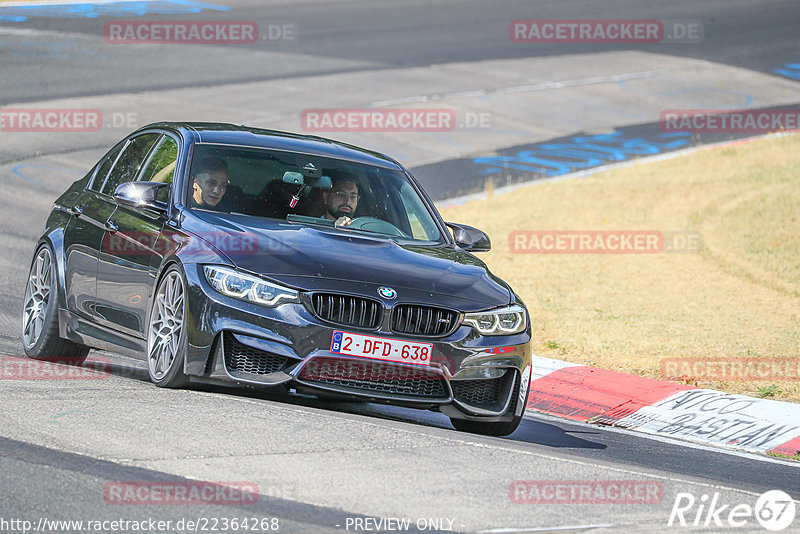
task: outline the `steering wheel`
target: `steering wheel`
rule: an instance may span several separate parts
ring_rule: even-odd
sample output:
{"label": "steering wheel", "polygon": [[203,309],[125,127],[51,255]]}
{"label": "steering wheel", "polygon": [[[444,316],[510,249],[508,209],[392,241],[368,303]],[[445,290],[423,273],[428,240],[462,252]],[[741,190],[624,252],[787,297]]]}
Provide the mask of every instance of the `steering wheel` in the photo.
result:
{"label": "steering wheel", "polygon": [[374,217],[365,216],[354,218],[346,228],[358,229],[392,236],[409,237],[407,234],[389,222]]}

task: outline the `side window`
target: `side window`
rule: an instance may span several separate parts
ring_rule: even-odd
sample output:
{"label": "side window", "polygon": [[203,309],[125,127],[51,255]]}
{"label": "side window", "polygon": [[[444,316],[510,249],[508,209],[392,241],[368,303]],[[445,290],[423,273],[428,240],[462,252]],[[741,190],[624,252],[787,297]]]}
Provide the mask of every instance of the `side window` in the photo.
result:
{"label": "side window", "polygon": [[99,191],[103,184],[110,170],[121,150],[125,145],[125,142],[121,142],[109,152],[106,155],[99,164],[96,172],[89,187],[92,191]]}
{"label": "side window", "polygon": [[119,184],[133,180],[136,176],[151,147],[160,134],[151,133],[136,137],[129,142],[123,151],[116,164],[109,174],[101,190],[102,193],[112,195]]}
{"label": "side window", "polygon": [[[161,140],[154,150],[147,165],[140,178],[141,181],[151,181],[172,184],[174,176],[175,167],[177,158],[178,146],[176,142],[172,137],[165,135]],[[168,201],[170,187],[165,187],[159,191],[157,200],[164,202]]]}
{"label": "side window", "polygon": [[400,189],[400,199],[403,205],[403,208],[407,216],[413,238],[423,240],[433,240],[437,239],[438,231],[433,220],[429,216],[426,208],[419,197],[410,184],[404,182]]}

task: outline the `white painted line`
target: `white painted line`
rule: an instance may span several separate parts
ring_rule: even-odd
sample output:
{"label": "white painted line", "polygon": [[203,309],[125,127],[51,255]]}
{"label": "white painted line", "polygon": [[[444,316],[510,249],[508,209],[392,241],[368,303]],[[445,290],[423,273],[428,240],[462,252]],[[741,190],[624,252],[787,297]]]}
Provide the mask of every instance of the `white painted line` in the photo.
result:
{"label": "white painted line", "polygon": [[289,118],[289,115],[283,114],[277,114],[270,116],[253,120],[248,120],[246,125],[250,126],[272,122],[280,121],[284,119]]}
{"label": "white painted line", "polygon": [[[26,37],[48,36],[53,37],[91,39],[97,37],[89,35],[78,33],[49,30],[22,28],[0,27],[0,35],[19,36]],[[0,10],[0,16],[3,14]],[[0,4],[1,7],[4,4]]]}
{"label": "white painted line", "polygon": [[369,104],[370,107],[382,107],[400,104],[404,104],[418,102],[425,102],[429,100],[429,97],[425,96],[410,96],[387,100],[374,102]]}
{"label": "white painted line", "polygon": [[510,87],[494,91],[497,93],[514,93],[540,91],[561,88],[623,81],[627,80],[648,78],[660,74],[667,72],[666,70],[648,70],[646,71],[627,73],[605,76],[562,81],[556,82],[544,82],[544,83]]}
{"label": "white painted line", "polygon": [[531,379],[532,381],[548,375],[560,369],[567,367],[582,367],[582,365],[555,359],[537,356],[532,356],[532,368]]}
{"label": "white painted line", "polygon": [[418,95],[373,102],[370,106],[379,107],[418,102],[424,102],[454,98],[478,97],[493,94],[509,94],[539,91],[605,83],[611,83],[628,80],[648,78],[668,72],[663,69],[658,69],[605,76],[546,82],[537,84],[513,86],[490,90],[482,89],[440,94],[436,93],[425,95]]}
{"label": "white painted line", "polygon": [[478,97],[485,96],[489,93],[485,90],[475,90],[471,91],[466,91],[450,93],[445,93],[442,97],[443,99],[454,98],[461,98]]}

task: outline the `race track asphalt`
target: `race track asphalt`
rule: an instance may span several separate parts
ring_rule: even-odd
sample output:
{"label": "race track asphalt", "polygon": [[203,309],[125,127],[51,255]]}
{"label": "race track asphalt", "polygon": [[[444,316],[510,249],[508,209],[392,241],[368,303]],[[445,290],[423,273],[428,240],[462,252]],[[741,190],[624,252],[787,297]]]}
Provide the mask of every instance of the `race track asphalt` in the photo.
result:
{"label": "race track asphalt", "polygon": [[[4,204],[0,214],[0,358],[20,356],[19,315],[28,263],[53,199],[128,131],[155,120],[219,120],[303,132],[299,116],[305,108],[436,105],[454,110],[460,125],[452,132],[330,132],[325,135],[389,153],[411,167],[438,199],[481,189],[489,163],[552,143],[568,151],[590,138],[627,158],[614,135],[665,151],[680,137],[665,138],[657,123],[663,109],[790,107],[800,101],[800,81],[778,71],[800,61],[798,2],[604,2],[522,2],[482,3],[450,0],[439,2],[265,2],[238,0],[186,13],[196,2],[160,2],[174,12],[143,12],[138,20],[212,19],[253,20],[268,31],[271,24],[294,26],[297,38],[244,45],[119,45],[103,40],[104,24],[124,16],[112,5],[98,15],[66,17],[63,10],[16,11],[0,4],[0,107],[100,109],[105,121],[96,133],[0,131],[0,179]],[[383,518],[408,518],[420,532],[434,520],[440,531],[650,532],[693,529],[666,525],[679,494],[693,494],[699,501],[685,517],[689,520],[718,493],[717,505],[755,504],[758,494],[778,488],[800,499],[800,464],[529,414],[512,437],[498,439],[459,433],[439,414],[375,405],[359,405],[204,386],[182,391],[160,390],[149,383],[142,362],[95,351],[90,357],[111,359],[111,372],[89,380],[0,380],[0,531],[4,520],[162,520],[181,521],[227,517],[278,518],[281,532],[347,532]],[[704,31],[701,42],[664,44],[527,44],[508,41],[509,21],[531,19],[644,19],[701,21]],[[186,484],[192,481],[255,482],[261,496],[256,504],[208,505],[114,505],[104,496],[110,482]],[[642,481],[664,490],[657,502],[616,504],[514,503],[514,481]],[[483,116],[489,121],[485,128],[466,123]],[[718,139],[689,137],[683,146]],[[711,526],[702,531],[728,531],[728,525]],[[752,517],[744,531],[761,530]],[[527,178],[547,176],[554,165]],[[800,531],[798,520],[784,532]]]}

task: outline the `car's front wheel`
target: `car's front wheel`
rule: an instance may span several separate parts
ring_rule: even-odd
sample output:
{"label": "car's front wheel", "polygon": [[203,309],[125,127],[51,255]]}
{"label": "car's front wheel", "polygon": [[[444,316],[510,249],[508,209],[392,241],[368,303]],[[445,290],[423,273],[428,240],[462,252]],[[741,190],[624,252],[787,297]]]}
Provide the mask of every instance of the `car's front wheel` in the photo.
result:
{"label": "car's front wheel", "polygon": [[188,379],[183,370],[187,344],[185,317],[186,303],[185,284],[183,275],[178,267],[172,266],[166,273],[159,284],[153,299],[148,330],[148,368],[150,379],[156,386],[168,388],[179,388],[187,385]]}
{"label": "car's front wheel", "polygon": [[48,245],[42,245],[37,251],[32,263],[25,291],[22,315],[22,338],[24,351],[28,357],[42,360],[59,361],[79,365],[83,363],[90,349],[86,346],[59,337],[57,296],[58,292],[56,268],[52,251]]}
{"label": "car's front wheel", "polygon": [[486,422],[451,418],[451,423],[455,429],[460,431],[478,434],[494,436],[506,436],[512,434],[520,424],[522,419],[522,415],[514,417],[511,421],[503,422]]}
{"label": "car's front wheel", "polygon": [[[473,433],[494,436],[506,436],[512,434],[519,426],[523,418],[530,387],[529,372],[528,368],[522,375],[521,384],[513,392],[514,397],[511,401],[508,411],[512,413],[516,412],[518,404],[522,402],[521,413],[515,416],[510,421],[492,422],[486,422],[478,420],[468,420],[455,418],[451,418],[451,423],[456,430]],[[521,382],[518,376],[517,383]]]}

